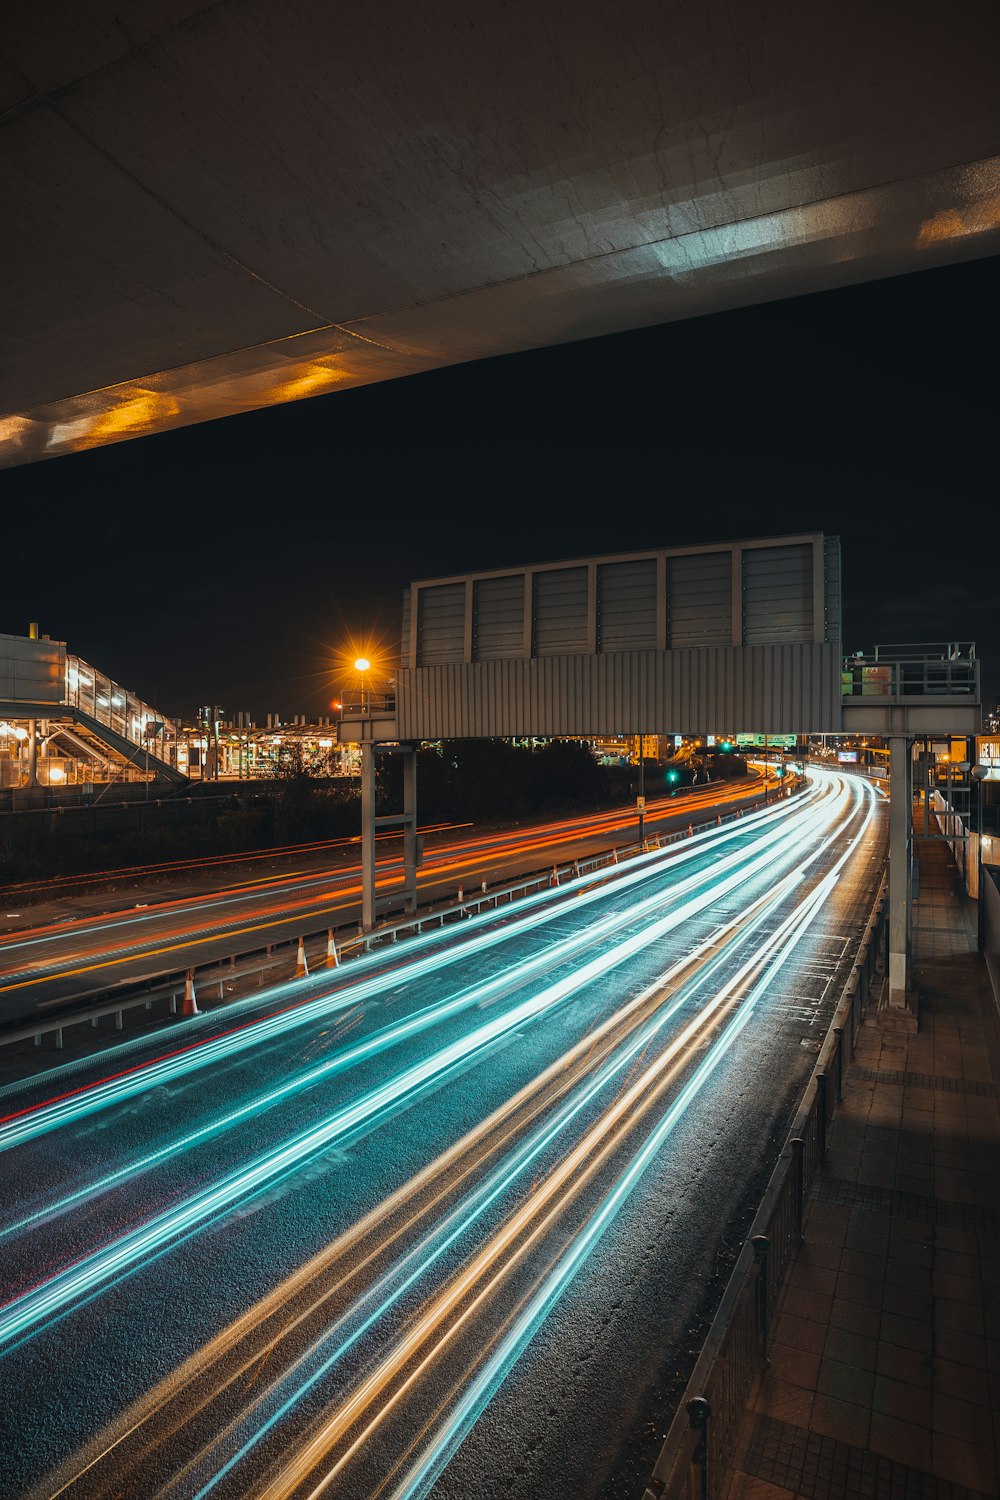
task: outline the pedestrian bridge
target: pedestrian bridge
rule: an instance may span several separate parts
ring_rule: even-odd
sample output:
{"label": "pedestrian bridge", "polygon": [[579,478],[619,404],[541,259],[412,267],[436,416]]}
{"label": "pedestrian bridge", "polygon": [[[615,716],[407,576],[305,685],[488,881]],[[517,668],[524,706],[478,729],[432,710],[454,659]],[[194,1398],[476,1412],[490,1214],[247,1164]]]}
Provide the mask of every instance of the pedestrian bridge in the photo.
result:
{"label": "pedestrian bridge", "polygon": [[65,643],[43,638],[0,635],[0,786],[13,788],[62,787],[72,783],[154,778],[175,785],[185,785],[188,779],[177,767],[177,724],[67,649]]}

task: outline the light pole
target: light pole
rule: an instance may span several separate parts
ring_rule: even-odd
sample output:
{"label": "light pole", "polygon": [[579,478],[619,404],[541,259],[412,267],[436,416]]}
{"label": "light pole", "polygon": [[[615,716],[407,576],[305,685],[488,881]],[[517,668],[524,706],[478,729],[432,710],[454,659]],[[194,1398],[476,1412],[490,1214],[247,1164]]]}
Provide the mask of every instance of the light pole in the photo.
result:
{"label": "light pole", "polygon": [[644,818],[645,806],[644,783],[644,754],[643,737],[641,732],[638,739],[639,753],[639,794],[637,800],[638,824],[638,838],[641,846],[644,841]]}
{"label": "light pole", "polygon": [[769,801],[768,777],[769,771],[769,737],[765,733],[764,740],[764,801],[766,807]]}
{"label": "light pole", "polygon": [[371,663],[366,657],[360,656],[354,662],[354,669],[359,674],[361,683],[361,711],[363,715],[367,712],[368,704],[366,685],[366,675],[370,669]]}

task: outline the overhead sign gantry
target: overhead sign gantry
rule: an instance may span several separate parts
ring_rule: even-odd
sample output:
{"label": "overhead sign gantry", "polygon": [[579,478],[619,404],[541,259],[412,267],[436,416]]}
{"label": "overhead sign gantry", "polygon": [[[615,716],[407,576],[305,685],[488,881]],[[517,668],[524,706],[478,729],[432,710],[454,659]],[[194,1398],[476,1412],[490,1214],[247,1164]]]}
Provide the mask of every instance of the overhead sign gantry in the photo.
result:
{"label": "overhead sign gantry", "polygon": [[817,532],[685,547],[652,549],[415,581],[405,593],[400,662],[393,699],[344,718],[339,738],[362,744],[363,804],[363,925],[375,925],[374,753],[391,745],[405,757],[406,808],[395,821],[406,833],[404,895],[408,906],[416,900],[416,808],[415,749],[418,742],[446,738],[587,736],[733,732],[770,737],[853,732],[885,735],[891,748],[890,879],[890,1005],[905,1011],[908,991],[909,867],[912,744],[916,735],[977,733],[980,721],[979,667],[973,646],[965,645],[877,649],[871,657],[842,655],[840,539]]}

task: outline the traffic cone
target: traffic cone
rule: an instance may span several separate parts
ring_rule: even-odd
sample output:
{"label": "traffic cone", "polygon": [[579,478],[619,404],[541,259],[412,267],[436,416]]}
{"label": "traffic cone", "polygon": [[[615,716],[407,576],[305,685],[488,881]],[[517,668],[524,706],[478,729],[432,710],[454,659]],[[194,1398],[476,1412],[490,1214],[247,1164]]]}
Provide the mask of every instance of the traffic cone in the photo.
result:
{"label": "traffic cone", "polygon": [[196,1016],[200,1013],[197,1005],[193,974],[193,970],[189,969],[186,973],[184,994],[180,1014],[185,1017]]}
{"label": "traffic cone", "polygon": [[464,888],[460,885],[457,892],[457,899],[460,904],[464,902]]}
{"label": "traffic cone", "polygon": [[689,821],[688,832],[688,837],[693,837],[693,824]]}
{"label": "traffic cone", "polygon": [[553,865],[551,880],[551,885],[558,887],[559,882],[557,866]]}
{"label": "traffic cone", "polygon": [[328,936],[326,960],[327,967],[335,967],[339,966],[339,959],[337,948],[332,929],[328,929]]}
{"label": "traffic cone", "polygon": [[298,944],[296,962],[296,977],[304,977],[308,975],[308,967],[304,947],[303,937],[299,937]]}
{"label": "traffic cone", "polygon": [[717,826],[721,826],[721,813],[717,815]]}

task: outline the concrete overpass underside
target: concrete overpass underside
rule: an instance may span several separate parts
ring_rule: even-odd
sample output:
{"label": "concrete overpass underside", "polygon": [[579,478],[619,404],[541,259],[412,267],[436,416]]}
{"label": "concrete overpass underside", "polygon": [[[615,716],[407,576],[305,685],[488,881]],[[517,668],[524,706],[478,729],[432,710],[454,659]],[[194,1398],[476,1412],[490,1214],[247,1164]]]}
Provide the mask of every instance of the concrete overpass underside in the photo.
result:
{"label": "concrete overpass underside", "polygon": [[757,7],[693,3],[462,4],[321,6],[310,0],[165,0],[134,6],[12,0],[0,42],[0,158],[5,224],[1,250],[6,304],[0,335],[0,461],[12,465],[264,406],[469,361],[824,289],[1000,251],[1000,124],[996,96],[1000,12],[985,3],[868,6],[855,0],[824,11],[783,2]]}

